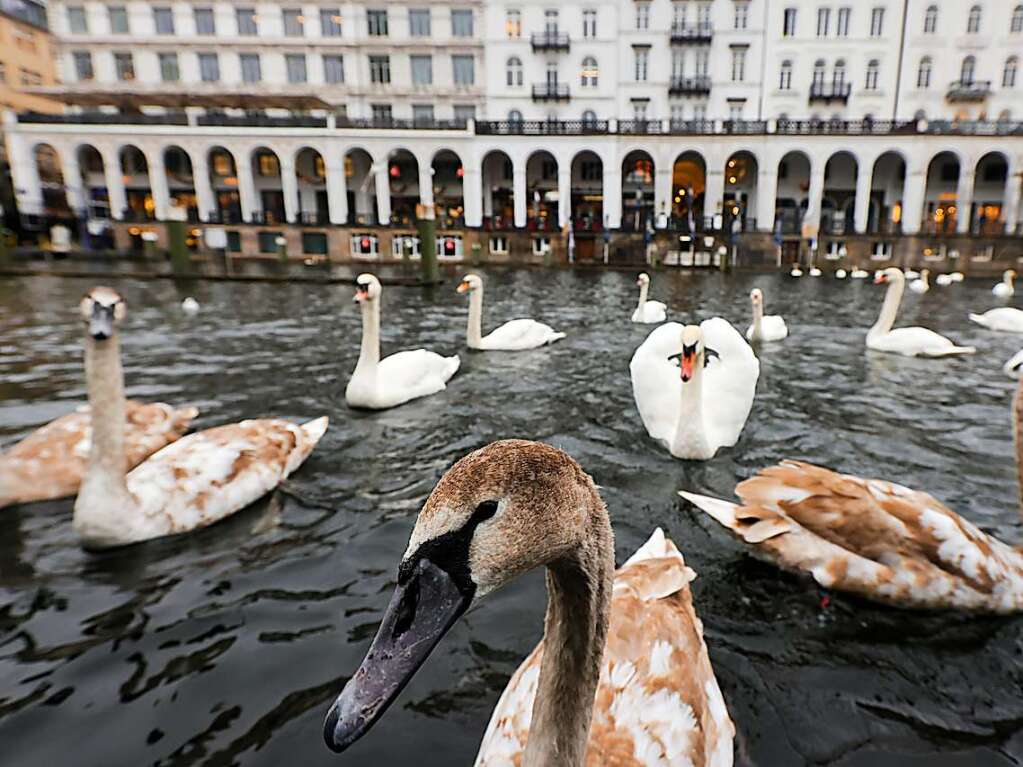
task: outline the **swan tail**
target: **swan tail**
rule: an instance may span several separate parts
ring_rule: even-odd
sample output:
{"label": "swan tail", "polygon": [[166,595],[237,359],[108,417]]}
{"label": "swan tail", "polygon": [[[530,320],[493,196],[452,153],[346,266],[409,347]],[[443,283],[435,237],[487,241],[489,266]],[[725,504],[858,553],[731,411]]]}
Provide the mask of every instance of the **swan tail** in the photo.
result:
{"label": "swan tail", "polygon": [[329,417],[323,416],[302,424],[301,427],[305,439],[315,446],[326,432],[329,424]]}
{"label": "swan tail", "polygon": [[783,515],[773,510],[758,506],[749,506],[741,507],[733,503],[718,499],[682,491],[678,494],[706,513],[747,543],[755,545],[793,530],[793,523]]}
{"label": "swan tail", "polygon": [[284,477],[288,476],[299,468],[312,452],[326,431],[329,423],[327,415],[297,426],[299,437],[298,443],[288,457]]}
{"label": "swan tail", "polygon": [[563,332],[553,332],[548,339],[547,343],[550,344],[562,339],[566,337],[566,334]]}
{"label": "swan tail", "polygon": [[737,505],[727,501],[680,490],[679,495],[712,517],[725,527],[736,529],[737,520],[736,515]]}
{"label": "swan tail", "polygon": [[459,369],[461,360],[457,354],[451,357],[445,358],[446,364],[444,370],[444,380],[445,382],[455,375]]}
{"label": "swan tail", "polygon": [[199,412],[198,408],[191,406],[179,407],[174,409],[172,415],[173,430],[178,433],[182,434],[189,430],[192,421],[198,416]]}
{"label": "swan tail", "polygon": [[969,346],[963,347],[957,346],[953,346],[948,348],[937,350],[928,354],[928,356],[935,357],[957,356],[975,354],[976,352],[976,347]]}

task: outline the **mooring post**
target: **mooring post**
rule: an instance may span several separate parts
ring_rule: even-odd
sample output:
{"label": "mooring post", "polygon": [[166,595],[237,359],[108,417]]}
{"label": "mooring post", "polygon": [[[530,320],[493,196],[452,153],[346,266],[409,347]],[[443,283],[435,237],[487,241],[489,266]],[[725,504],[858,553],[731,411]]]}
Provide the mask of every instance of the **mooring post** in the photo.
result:
{"label": "mooring post", "polygon": [[174,274],[183,274],[189,272],[191,267],[191,261],[186,239],[186,222],[179,220],[169,220],[165,222],[172,270]]}
{"label": "mooring post", "polygon": [[433,206],[418,204],[416,208],[416,224],[420,242],[421,270],[421,278],[424,283],[430,284],[439,283],[439,274],[436,250],[436,229],[435,210]]}

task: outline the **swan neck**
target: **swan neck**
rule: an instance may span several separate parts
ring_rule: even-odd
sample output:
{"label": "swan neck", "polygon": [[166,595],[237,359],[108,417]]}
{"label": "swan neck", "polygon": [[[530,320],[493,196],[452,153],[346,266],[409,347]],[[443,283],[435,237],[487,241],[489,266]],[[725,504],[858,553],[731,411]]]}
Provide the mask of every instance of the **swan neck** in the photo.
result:
{"label": "swan neck", "polygon": [[379,297],[372,300],[366,300],[361,303],[362,326],[362,336],[359,360],[356,367],[356,372],[369,369],[375,371],[380,359],[379,340],[380,316]]}
{"label": "swan neck", "polygon": [[642,311],[648,298],[649,286],[646,282],[640,285],[640,293],[637,307],[637,311],[638,310]]}
{"label": "swan neck", "polygon": [[691,381],[681,383],[680,405],[677,423],[674,433],[672,451],[674,455],[685,454],[697,442],[705,441],[702,401],[702,379],[704,362],[702,358],[697,360]]}
{"label": "swan neck", "polygon": [[1023,518],[1023,378],[1021,378],[1013,402],[1013,415],[1014,437],[1019,499],[1019,512]]}
{"label": "swan neck", "polygon": [[763,332],[762,323],[764,313],[762,303],[753,303],[753,337],[758,338],[762,337]]}
{"label": "swan neck", "polygon": [[614,541],[607,510],[590,481],[585,502],[588,511],[585,537],[570,555],[548,565],[546,577],[548,596],[543,653],[527,743],[521,767],[582,767],[584,763],[593,709],[610,618],[614,571]]}
{"label": "swan neck", "polygon": [[870,333],[885,334],[891,331],[893,325],[897,315],[904,289],[904,281],[896,278],[891,280],[886,293],[879,317]]}
{"label": "swan neck", "polygon": [[467,345],[471,348],[480,348],[482,337],[482,318],[483,288],[481,286],[470,291],[469,298],[469,305],[467,331]]}

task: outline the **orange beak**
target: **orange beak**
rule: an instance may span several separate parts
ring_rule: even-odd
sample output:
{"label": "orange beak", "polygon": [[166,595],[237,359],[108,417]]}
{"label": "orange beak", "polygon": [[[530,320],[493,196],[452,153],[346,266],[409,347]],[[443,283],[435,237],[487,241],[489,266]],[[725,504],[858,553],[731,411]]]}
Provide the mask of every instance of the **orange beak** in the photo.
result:
{"label": "orange beak", "polygon": [[684,350],[680,359],[680,373],[682,382],[685,383],[693,379],[697,355],[694,347],[693,351]]}
{"label": "orange beak", "polygon": [[368,291],[364,290],[358,287],[353,297],[353,301],[357,303],[361,303],[368,300]]}
{"label": "orange beak", "polygon": [[874,280],[874,284],[881,284],[887,281],[885,274],[881,274],[876,276]]}
{"label": "orange beak", "polygon": [[469,282],[463,281],[457,286],[456,291],[457,293],[462,294],[468,292],[470,289]]}

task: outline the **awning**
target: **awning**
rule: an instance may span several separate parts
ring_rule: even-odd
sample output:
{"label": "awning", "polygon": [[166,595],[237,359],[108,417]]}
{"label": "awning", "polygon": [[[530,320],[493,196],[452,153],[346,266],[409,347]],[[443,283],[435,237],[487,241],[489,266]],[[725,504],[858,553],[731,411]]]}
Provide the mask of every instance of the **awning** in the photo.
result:
{"label": "awning", "polygon": [[125,111],[138,111],[143,107],[162,107],[172,109],[182,109],[186,107],[199,107],[221,109],[282,109],[297,110],[320,109],[332,110],[334,105],[325,101],[313,91],[303,92],[281,92],[233,90],[228,89],[206,92],[194,92],[176,91],[163,85],[159,90],[138,89],[130,91],[89,88],[72,89],[65,85],[22,89],[26,92],[53,99],[68,105],[88,107],[113,106]]}

